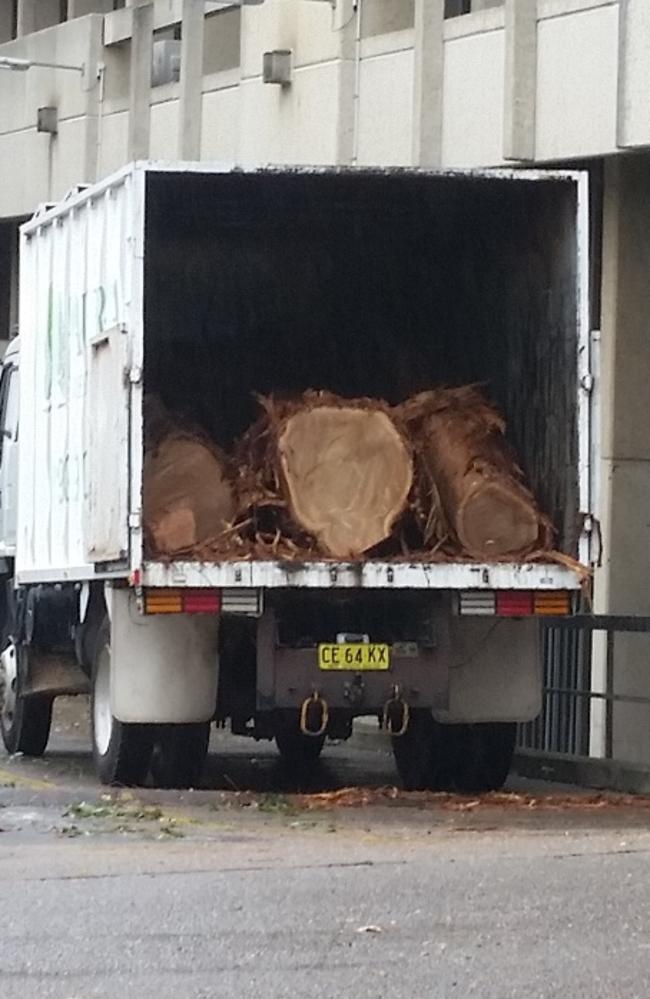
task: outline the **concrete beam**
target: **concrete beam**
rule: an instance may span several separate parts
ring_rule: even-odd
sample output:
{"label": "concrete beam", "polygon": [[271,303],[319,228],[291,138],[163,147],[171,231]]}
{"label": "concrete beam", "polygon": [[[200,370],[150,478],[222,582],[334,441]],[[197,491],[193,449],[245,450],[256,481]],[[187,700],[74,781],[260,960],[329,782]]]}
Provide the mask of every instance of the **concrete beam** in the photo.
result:
{"label": "concrete beam", "polygon": [[151,77],[154,22],[154,4],[145,0],[132,8],[132,31],[130,69],[130,102],[128,148],[129,159],[140,159],[148,157],[150,144],[151,101]]}
{"label": "concrete beam", "polygon": [[204,0],[185,0],[182,20],[178,149],[179,157],[186,160],[200,160],[201,148],[202,94],[205,12]]}
{"label": "concrete beam", "polygon": [[443,89],[444,75],[444,0],[415,0],[414,39],[414,62],[412,158],[414,165],[436,167],[442,163]]}
{"label": "concrete beam", "polygon": [[537,72],[537,0],[505,0],[505,94],[503,146],[505,159],[523,161],[533,160],[535,156],[535,115]]}

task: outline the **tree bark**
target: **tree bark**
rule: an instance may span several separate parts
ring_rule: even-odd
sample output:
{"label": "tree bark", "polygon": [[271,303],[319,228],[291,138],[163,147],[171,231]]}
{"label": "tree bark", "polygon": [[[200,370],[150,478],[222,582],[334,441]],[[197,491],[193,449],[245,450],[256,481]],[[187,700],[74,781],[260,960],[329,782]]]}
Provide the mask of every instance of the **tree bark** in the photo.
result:
{"label": "tree bark", "polygon": [[505,425],[499,414],[473,386],[457,389],[441,389],[421,394],[401,405],[400,413],[410,429],[418,456],[420,505],[422,509],[427,545],[436,540],[442,542],[445,536],[471,557],[482,561],[524,557],[534,551],[549,548],[551,540],[551,526],[538,508],[504,434]]}

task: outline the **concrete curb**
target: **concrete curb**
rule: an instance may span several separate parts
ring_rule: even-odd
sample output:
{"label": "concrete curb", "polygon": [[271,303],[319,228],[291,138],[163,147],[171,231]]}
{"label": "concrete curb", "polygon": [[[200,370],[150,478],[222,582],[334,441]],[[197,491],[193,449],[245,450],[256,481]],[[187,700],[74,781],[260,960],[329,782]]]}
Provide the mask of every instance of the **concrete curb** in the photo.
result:
{"label": "concrete curb", "polygon": [[586,757],[572,757],[557,753],[546,753],[530,750],[517,750],[513,762],[513,772],[524,777],[578,785],[591,788],[637,794],[650,794],[650,770],[634,764]]}

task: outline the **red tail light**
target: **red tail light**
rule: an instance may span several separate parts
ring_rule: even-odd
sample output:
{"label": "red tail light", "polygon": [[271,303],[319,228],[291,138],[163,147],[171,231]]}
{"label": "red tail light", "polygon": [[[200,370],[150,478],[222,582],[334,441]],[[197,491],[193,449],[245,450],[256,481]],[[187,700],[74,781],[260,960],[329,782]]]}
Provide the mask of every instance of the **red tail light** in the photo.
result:
{"label": "red tail light", "polygon": [[496,612],[497,616],[513,617],[525,617],[530,616],[534,613],[533,602],[533,593],[529,591],[498,591],[496,601]]}

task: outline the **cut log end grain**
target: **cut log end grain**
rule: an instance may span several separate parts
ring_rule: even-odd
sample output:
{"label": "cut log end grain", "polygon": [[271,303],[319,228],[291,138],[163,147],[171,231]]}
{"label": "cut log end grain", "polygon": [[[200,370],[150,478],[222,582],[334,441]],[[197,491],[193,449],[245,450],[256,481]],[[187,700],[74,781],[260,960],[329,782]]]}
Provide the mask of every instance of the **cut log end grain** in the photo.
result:
{"label": "cut log end grain", "polygon": [[281,477],[293,519],[307,532],[316,538],[322,550],[330,556],[345,558],[357,556],[378,544],[389,536],[397,519],[404,510],[413,479],[413,467],[410,449],[391,417],[380,408],[347,407],[343,405],[316,405],[296,410],[283,420],[276,439]]}
{"label": "cut log end grain", "polygon": [[192,436],[177,435],[165,438],[152,450],[145,455],[143,482],[143,499],[145,532],[149,546],[155,554],[169,556],[182,552],[189,552],[222,534],[235,515],[236,507],[226,461],[215,448]]}
{"label": "cut log end grain", "polygon": [[517,494],[510,483],[496,482],[485,482],[482,476],[476,483],[475,491],[470,490],[460,505],[454,519],[459,542],[465,551],[483,559],[502,558],[511,554],[531,551],[537,547],[540,530],[539,516],[527,497]]}

